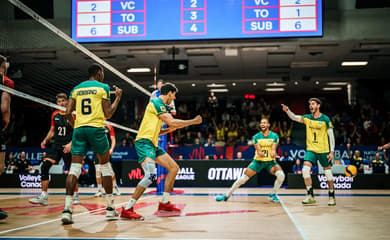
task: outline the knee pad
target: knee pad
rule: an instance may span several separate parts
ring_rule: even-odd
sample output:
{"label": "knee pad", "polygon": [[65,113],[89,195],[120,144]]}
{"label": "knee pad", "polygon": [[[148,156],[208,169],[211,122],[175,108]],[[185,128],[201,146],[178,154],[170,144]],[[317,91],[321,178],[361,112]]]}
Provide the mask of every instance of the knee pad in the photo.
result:
{"label": "knee pad", "polygon": [[142,167],[144,171],[144,175],[143,179],[137,184],[139,185],[145,188],[146,188],[154,182],[157,178],[157,170],[156,166],[154,162],[146,162]]}
{"label": "knee pad", "polygon": [[112,176],[112,170],[109,162],[108,162],[104,164],[101,164],[101,172],[103,177],[108,176]]}
{"label": "knee pad", "polygon": [[41,166],[41,180],[49,180],[49,171],[51,167],[54,164],[51,161],[47,160],[45,162],[44,160]]}
{"label": "knee pad", "polygon": [[278,182],[283,183],[285,178],[285,175],[283,171],[281,170],[279,170],[275,172],[275,174],[277,181],[280,181]]}
{"label": "knee pad", "polygon": [[331,169],[328,169],[324,170],[324,173],[327,179],[327,181],[333,181],[333,177]]}
{"label": "knee pad", "polygon": [[302,174],[303,178],[310,178],[311,176],[310,172],[311,168],[305,165],[304,165],[302,169]]}
{"label": "knee pad", "polygon": [[101,169],[101,165],[99,164],[95,164],[96,178],[101,178],[102,173]]}
{"label": "knee pad", "polygon": [[77,177],[78,179],[81,173],[82,164],[78,163],[71,163],[71,166],[69,171],[69,175],[73,175]]}
{"label": "knee pad", "polygon": [[245,175],[243,175],[240,177],[238,182],[242,185],[246,183],[249,179],[249,177],[248,176],[244,174]]}

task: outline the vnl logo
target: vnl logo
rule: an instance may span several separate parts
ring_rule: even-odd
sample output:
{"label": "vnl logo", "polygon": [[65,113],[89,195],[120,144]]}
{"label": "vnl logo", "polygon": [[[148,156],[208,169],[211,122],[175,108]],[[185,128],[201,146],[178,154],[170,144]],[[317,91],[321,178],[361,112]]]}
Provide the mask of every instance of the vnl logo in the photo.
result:
{"label": "vnl logo", "polygon": [[135,168],[137,169],[132,169],[128,174],[129,180],[139,180],[143,178],[145,176],[142,173],[141,169],[139,168]]}
{"label": "vnl logo", "polygon": [[41,176],[36,176],[28,174],[28,175],[19,174],[20,183],[20,187],[23,188],[41,188]]}
{"label": "vnl logo", "polygon": [[[341,175],[338,175],[333,177],[334,184],[334,188],[337,189],[352,189],[353,177],[349,177]],[[318,175],[318,179],[320,183],[320,188],[322,189],[326,189],[328,188],[327,179],[325,175]]]}

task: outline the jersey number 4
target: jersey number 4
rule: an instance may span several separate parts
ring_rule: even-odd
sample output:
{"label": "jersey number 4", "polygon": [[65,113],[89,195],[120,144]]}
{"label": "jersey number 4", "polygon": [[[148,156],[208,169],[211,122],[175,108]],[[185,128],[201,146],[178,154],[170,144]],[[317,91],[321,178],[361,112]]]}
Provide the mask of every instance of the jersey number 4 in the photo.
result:
{"label": "jersey number 4", "polygon": [[91,114],[92,110],[91,105],[91,100],[90,98],[86,98],[81,101],[81,108],[82,114],[86,115]]}

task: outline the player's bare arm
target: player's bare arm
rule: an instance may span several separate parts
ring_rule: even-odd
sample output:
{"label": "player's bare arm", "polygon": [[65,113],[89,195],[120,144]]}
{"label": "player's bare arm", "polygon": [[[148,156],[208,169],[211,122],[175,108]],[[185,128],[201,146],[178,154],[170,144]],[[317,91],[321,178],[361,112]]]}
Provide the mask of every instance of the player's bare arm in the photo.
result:
{"label": "player's bare arm", "polygon": [[44,149],[46,148],[47,141],[48,143],[52,138],[54,135],[55,131],[55,127],[53,126],[51,126],[46,136],[41,143],[41,148]]}
{"label": "player's bare arm", "polygon": [[4,128],[5,130],[8,126],[10,121],[10,109],[11,97],[9,93],[3,91],[1,97],[1,110],[3,118],[2,120],[4,124],[3,130]]}
{"label": "player's bare arm", "polygon": [[283,104],[281,104],[283,111],[286,112],[290,119],[294,120],[292,121],[296,121],[302,123],[303,123],[303,119],[301,115],[295,115],[289,108],[289,107]]}
{"label": "player's bare arm", "polygon": [[73,129],[74,125],[74,117],[72,113],[75,109],[75,100],[73,98],[69,98],[68,103],[66,110],[66,116],[69,123],[72,127]]}
{"label": "player's bare arm", "polygon": [[122,94],[122,89],[115,87],[115,95],[116,97],[113,103],[111,104],[110,100],[103,99],[102,103],[103,107],[103,111],[106,119],[110,119],[112,117],[116,110],[120,101]]}
{"label": "player's bare arm", "polygon": [[383,146],[379,146],[378,149],[379,151],[383,151],[382,150],[390,148],[390,143],[386,143],[388,144],[384,144]]}
{"label": "player's bare arm", "polygon": [[278,144],[279,143],[274,143],[273,142],[271,151],[270,155],[272,158],[276,158],[277,156],[276,151]]}
{"label": "player's bare arm", "polygon": [[333,128],[328,128],[327,133],[328,131],[328,135],[330,147],[330,152],[328,156],[328,161],[332,161],[334,158],[335,141],[334,132],[333,133]]}
{"label": "player's bare arm", "polygon": [[198,114],[195,118],[188,120],[186,120],[176,119],[171,116],[172,115],[168,113],[164,113],[159,115],[159,118],[165,122],[170,128],[174,128],[177,129],[186,127],[192,125],[194,125],[202,123],[202,117],[199,115]]}
{"label": "player's bare arm", "polygon": [[163,130],[162,128],[159,134],[159,136],[170,133],[176,130],[176,128],[171,127],[164,129]]}
{"label": "player's bare arm", "polygon": [[110,136],[111,141],[111,145],[109,151],[109,152],[111,156],[114,151],[115,146],[116,144],[116,140],[115,136]]}

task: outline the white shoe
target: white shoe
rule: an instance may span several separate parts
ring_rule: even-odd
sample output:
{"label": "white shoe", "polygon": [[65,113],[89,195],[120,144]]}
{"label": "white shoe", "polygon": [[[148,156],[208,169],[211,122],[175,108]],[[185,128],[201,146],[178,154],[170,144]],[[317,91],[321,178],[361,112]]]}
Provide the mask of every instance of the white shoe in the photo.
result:
{"label": "white shoe", "polygon": [[94,197],[102,197],[103,194],[99,189],[98,192],[95,193]]}
{"label": "white shoe", "polygon": [[44,197],[42,195],[38,196],[39,197],[29,199],[29,202],[35,204],[40,204],[46,206],[48,205],[48,199],[47,195],[46,197]]}
{"label": "white shoe", "polygon": [[81,202],[78,196],[76,195],[75,195],[73,200],[73,204],[75,204],[76,205],[81,203]]}
{"label": "white shoe", "polygon": [[106,210],[106,217],[111,218],[120,216],[119,215],[119,213],[113,208],[107,207]]}
{"label": "white shoe", "polygon": [[115,186],[113,190],[114,190],[114,194],[118,196],[122,195],[121,194],[119,190],[118,186]]}
{"label": "white shoe", "polygon": [[329,206],[335,206],[336,205],[336,201],[334,197],[330,197],[328,203]]}
{"label": "white shoe", "polygon": [[72,218],[72,212],[68,210],[64,210],[62,213],[61,222],[62,220],[63,224],[69,224],[73,223]]}

